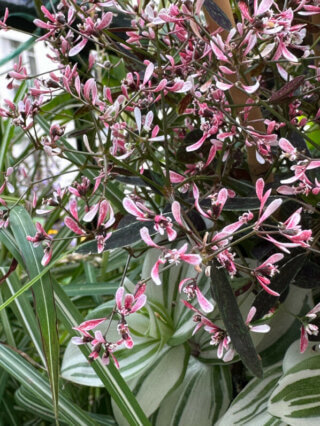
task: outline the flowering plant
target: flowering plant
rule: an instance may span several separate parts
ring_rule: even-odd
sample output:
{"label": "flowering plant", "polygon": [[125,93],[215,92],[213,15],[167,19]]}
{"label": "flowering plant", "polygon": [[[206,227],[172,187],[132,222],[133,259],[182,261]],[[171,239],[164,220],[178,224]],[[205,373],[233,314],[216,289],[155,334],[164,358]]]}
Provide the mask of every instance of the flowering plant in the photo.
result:
{"label": "flowering plant", "polygon": [[[247,422],[254,417],[257,425],[280,420],[289,424],[319,416],[319,403],[303,391],[293,397],[289,388],[306,375],[308,366],[314,371],[310,380],[320,380],[320,362],[317,350],[319,299],[317,272],[320,251],[319,168],[319,25],[320,7],[317,1],[306,0],[237,2],[205,0],[167,2],[111,0],[107,2],[63,0],[49,8],[42,3],[40,16],[33,22],[43,32],[36,42],[45,42],[50,48],[51,72],[32,76],[20,58],[8,75],[8,88],[17,93],[15,99],[5,99],[0,109],[5,135],[0,157],[1,181],[0,239],[3,246],[2,289],[3,333],[0,366],[21,382],[19,405],[25,388],[31,389],[35,405],[43,400],[56,421],[85,424],[102,424],[105,415],[123,425],[124,418],[131,424],[231,424]],[[77,390],[73,383],[102,388],[100,395],[108,399],[108,405],[95,400],[93,410],[89,409],[93,394],[83,391],[82,411],[59,385],[60,344],[64,350],[60,380]],[[301,343],[292,368],[282,374],[281,363],[297,346],[287,347],[300,337]],[[253,414],[244,413],[238,402],[259,388],[267,390],[248,403]],[[0,26],[3,31],[10,29],[10,14],[6,11]],[[22,139],[27,146],[17,154],[12,148]],[[39,384],[37,389],[28,388],[28,374]],[[26,292],[32,287],[33,304]],[[40,366],[47,371],[48,380],[40,372]],[[296,411],[290,404],[291,400],[301,407]],[[12,313],[4,309],[11,303]],[[17,319],[20,327],[12,328]]]}

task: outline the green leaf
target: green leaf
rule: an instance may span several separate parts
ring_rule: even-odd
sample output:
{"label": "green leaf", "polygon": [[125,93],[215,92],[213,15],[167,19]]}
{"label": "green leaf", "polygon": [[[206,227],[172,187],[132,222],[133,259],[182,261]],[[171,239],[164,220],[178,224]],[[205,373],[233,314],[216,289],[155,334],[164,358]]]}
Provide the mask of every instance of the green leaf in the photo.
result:
{"label": "green leaf", "polygon": [[[114,353],[120,364],[120,372],[122,376],[126,381],[134,379],[146,370],[146,369],[154,359],[159,350],[159,342],[154,340],[138,337],[134,337],[134,346],[129,353],[127,349],[120,349]],[[86,386],[99,387],[104,387],[104,384],[97,374],[96,374],[91,365],[78,347],[70,342],[67,347],[64,354],[61,370],[61,376],[66,380]],[[108,338],[112,339],[113,336],[108,334]],[[96,330],[101,329],[99,326]],[[119,338],[116,334],[114,337]]]}
{"label": "green leaf", "polygon": [[[268,322],[271,328],[270,332],[264,335],[263,339],[257,346],[257,350],[261,356],[264,367],[270,366],[283,359],[288,347],[299,337],[301,323],[296,317],[301,317],[312,308],[311,291],[291,285],[289,293],[280,309],[278,309]],[[289,311],[292,315],[287,315]]]}
{"label": "green leaf", "polygon": [[[111,363],[107,366],[103,365],[100,359],[94,361],[91,365],[93,369],[102,382],[105,387],[120,409],[123,414],[130,424],[139,426],[142,424],[148,426],[149,422],[147,418],[127,385],[114,365]],[[83,318],[77,309],[71,301],[66,295],[63,290],[57,282],[53,279],[53,284],[56,302],[61,320],[71,336],[77,333],[71,328],[83,322]],[[87,345],[78,346],[87,359],[92,349]]]}
{"label": "green leaf", "polygon": [[[25,387],[29,391],[27,392],[38,398],[44,406],[52,409],[52,402],[50,386],[48,381],[32,366],[23,358],[14,351],[6,346],[0,344],[0,366],[4,369]],[[81,409],[66,398],[60,390],[60,396],[58,404],[59,413],[64,420],[69,424],[88,426],[94,426],[98,424],[85,413]]]}
{"label": "green leaf", "polygon": [[22,265],[23,264],[23,260],[18,247],[14,238],[10,231],[7,229],[2,228],[0,232],[0,240],[1,242],[7,249],[18,262],[18,263]]}
{"label": "green leaf", "polygon": [[[54,420],[54,414],[52,408],[44,406],[41,400],[35,395],[29,392],[28,388],[25,386],[21,386],[15,393],[14,395],[16,403],[26,411],[38,416],[45,420]],[[100,425],[115,426],[116,424],[114,420],[111,416],[91,413],[86,413],[90,422],[93,421],[88,417],[90,417]],[[62,414],[61,416],[63,424],[68,424],[68,418]],[[75,406],[74,409],[76,410],[79,408]]]}
{"label": "green leaf", "polygon": [[[0,171],[5,171],[5,161],[7,157],[7,151],[14,134],[15,128],[14,124],[12,124],[11,119],[7,119],[4,124],[4,133],[2,136],[0,148]],[[14,98],[14,102],[17,103],[22,100],[27,90],[27,85],[24,81],[20,86]],[[4,64],[7,60],[11,60],[11,57],[0,60],[0,66]],[[10,57],[14,52],[9,55]],[[22,48],[20,46],[18,49]]]}
{"label": "green leaf", "polygon": [[[154,363],[136,380],[130,384],[136,397],[147,416],[149,416],[159,408],[162,400],[180,384],[184,377],[189,358],[189,352],[185,346],[182,345],[172,348],[165,346],[157,356]],[[115,417],[119,424],[128,424],[123,422],[123,418],[116,408],[114,412]]]}
{"label": "green leaf", "polygon": [[218,366],[210,367],[203,364],[191,357],[183,382],[169,395],[163,400],[157,413],[154,420],[155,426],[176,426],[195,425],[208,426],[216,424],[216,422],[226,410],[230,404],[232,393],[232,385],[229,367],[226,366],[222,367]]}
{"label": "green leaf", "polygon": [[243,426],[258,426],[285,425],[278,419],[276,419],[267,412],[268,399],[282,374],[282,369],[281,364],[277,364],[264,371],[264,379],[259,379],[255,378],[251,380],[241,392],[237,396],[232,403],[230,407],[218,423],[218,426],[236,425]]}
{"label": "green leaf", "polygon": [[291,344],[287,350],[283,359],[283,372],[284,374],[296,365],[305,360],[314,357],[318,352],[314,344],[317,342],[310,343],[304,353],[300,353],[300,338]]}
{"label": "green leaf", "polygon": [[[307,257],[305,253],[302,253],[292,258],[281,267],[279,273],[272,279],[270,287],[272,290],[277,291],[281,295],[288,287],[294,280],[306,261]],[[267,314],[272,307],[274,307],[279,299],[279,297],[273,296],[269,294],[263,289],[258,293],[253,303],[257,310],[257,311],[254,317],[254,320],[258,319]]]}
{"label": "green leaf", "polygon": [[86,296],[99,296],[106,295],[110,296],[115,295],[117,289],[118,289],[119,285],[118,283],[100,282],[86,282],[84,283],[70,284],[62,287],[68,296],[72,297],[79,296],[77,297]]}
{"label": "green leaf", "polygon": [[[56,312],[50,273],[48,273],[39,279],[39,280],[33,287],[37,318],[38,318],[42,340],[43,350],[45,355],[48,374],[52,392],[53,403],[56,414],[58,414],[59,358],[59,342],[57,330],[57,321]],[[10,213],[10,225],[15,238],[20,249],[29,278],[36,277],[42,270],[41,260],[43,256],[43,251],[41,247],[36,248],[25,238],[29,235],[35,235],[36,230],[31,218],[25,209],[20,206],[16,206]]]}
{"label": "green leaf", "polygon": [[[104,246],[104,251],[121,247],[128,246],[141,241],[140,229],[145,226],[149,229],[151,237],[157,232],[153,228],[153,222],[136,222],[136,221],[114,231],[111,236],[106,242]],[[84,254],[93,254],[97,253],[97,245],[96,241],[90,241],[81,245],[76,251],[77,253]]]}
{"label": "green leaf", "polygon": [[309,425],[311,426],[320,424],[320,356],[316,355],[297,364],[286,372],[281,378],[269,399],[268,410],[271,414],[278,417],[284,422],[294,426]]}
{"label": "green leaf", "polygon": [[216,301],[218,307],[227,332],[230,336],[233,347],[238,353],[245,366],[257,377],[262,377],[263,374],[261,362],[257,354],[248,329],[244,322],[235,297],[230,284],[225,270],[214,260],[211,265],[211,288],[214,300]]}
{"label": "green leaf", "polygon": [[[42,349],[41,340],[41,336],[39,330],[39,326],[36,319],[32,308],[26,294],[23,294],[19,298],[14,299],[14,306],[11,307],[19,321],[19,324],[22,324],[30,337],[44,365],[45,365],[45,358]],[[13,295],[21,288],[21,284],[15,271],[8,277],[3,285],[3,289],[5,294]],[[2,266],[0,269],[3,274],[7,271]]]}
{"label": "green leaf", "polygon": [[226,30],[231,30],[232,26],[232,25],[229,19],[223,11],[214,1],[210,0],[205,0],[203,6],[203,7],[210,17],[211,18],[221,27]]}

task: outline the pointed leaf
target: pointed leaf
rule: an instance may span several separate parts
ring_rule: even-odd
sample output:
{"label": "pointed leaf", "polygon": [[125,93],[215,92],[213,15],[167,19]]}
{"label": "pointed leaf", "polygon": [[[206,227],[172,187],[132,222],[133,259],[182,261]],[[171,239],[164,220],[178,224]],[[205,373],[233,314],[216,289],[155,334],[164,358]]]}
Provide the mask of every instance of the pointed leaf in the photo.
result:
{"label": "pointed leaf", "polygon": [[246,367],[257,377],[262,377],[263,373],[260,359],[257,354],[251,338],[248,329],[243,320],[235,297],[224,269],[214,260],[211,265],[211,289],[213,298],[216,302],[218,307],[227,332],[231,339],[233,345]]}
{"label": "pointed leaf", "polygon": [[221,9],[214,1],[210,0],[205,0],[203,6],[203,7],[208,14],[210,18],[216,22],[219,26],[226,30],[230,30],[232,27],[232,25],[230,21],[226,15]]}
{"label": "pointed leaf", "polygon": [[[57,331],[57,322],[55,306],[52,288],[50,273],[48,273],[39,279],[39,280],[33,287],[37,315],[40,327],[44,354],[45,354],[50,384],[52,389],[52,396],[56,414],[57,414],[58,400],[59,364],[59,343]],[[41,247],[36,248],[25,238],[29,235],[34,235],[36,231],[35,227],[28,213],[24,208],[17,206],[10,213],[10,220],[11,228],[21,252],[24,261],[25,267],[30,279],[38,275],[43,269],[41,262],[43,255],[43,251]]]}

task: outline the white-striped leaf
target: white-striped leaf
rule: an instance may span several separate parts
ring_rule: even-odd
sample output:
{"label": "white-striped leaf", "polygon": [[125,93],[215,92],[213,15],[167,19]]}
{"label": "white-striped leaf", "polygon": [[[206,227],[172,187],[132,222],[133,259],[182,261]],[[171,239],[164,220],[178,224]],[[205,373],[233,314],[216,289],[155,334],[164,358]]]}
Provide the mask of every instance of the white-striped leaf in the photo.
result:
{"label": "white-striped leaf", "polygon": [[[99,359],[91,364],[92,368],[101,380],[104,386],[112,397],[130,424],[139,426],[142,424],[148,426],[149,422],[126,383],[116,368],[111,362],[109,366],[103,365],[102,361]],[[53,285],[59,316],[59,317],[71,336],[76,334],[72,327],[82,322],[83,318],[75,306],[66,295],[60,285],[53,279]],[[79,348],[86,358],[90,355],[91,349],[86,345],[81,345]]]}
{"label": "white-striped leaf", "polygon": [[[30,393],[27,387],[21,386],[15,393],[14,397],[17,404],[25,410],[45,420],[54,420],[54,415],[53,410],[43,405],[43,403],[34,394]],[[101,425],[110,426],[115,426],[116,424],[114,420],[111,416],[107,415],[100,415],[92,413],[85,413],[90,417]],[[61,414],[62,422],[59,424],[68,424],[68,419],[63,413]]]}
{"label": "white-striped leaf", "polygon": [[[26,294],[22,294],[20,297],[16,298],[11,306],[11,308],[15,314],[19,321],[19,324],[22,324],[30,337],[37,351],[40,358],[45,366],[45,360],[44,355],[42,349],[41,338],[37,321],[32,308]],[[6,282],[2,285],[5,296],[13,295],[21,288],[21,284],[15,271],[6,279]],[[1,266],[0,271],[4,274],[6,273],[6,269]]]}
{"label": "white-striped leaf", "polygon": [[[33,291],[35,300],[36,312],[39,323],[42,340],[43,350],[46,360],[46,364],[50,382],[54,407],[56,412],[58,405],[59,359],[59,342],[57,330],[57,319],[51,279],[50,273],[46,273],[33,287]],[[43,249],[40,247],[35,248],[26,238],[28,235],[35,236],[36,230],[31,218],[26,210],[22,206],[17,206],[10,211],[10,225],[24,261],[24,266],[30,279],[36,277],[43,269],[41,262],[43,255]]]}
{"label": "white-striped leaf", "polygon": [[282,368],[281,363],[264,370],[264,379],[253,378],[248,384],[237,396],[232,403],[230,407],[218,423],[219,426],[231,426],[235,425],[244,426],[250,425],[251,426],[283,425],[283,423],[277,419],[274,419],[272,415],[268,414],[267,409],[268,400],[278,381],[282,373]]}
{"label": "white-striped leaf", "polygon": [[310,342],[307,348],[304,353],[300,353],[300,338],[290,345],[284,357],[283,362],[283,372],[284,374],[293,367],[297,364],[305,360],[313,357],[319,353],[319,342]]}
{"label": "white-striped leaf", "polygon": [[[0,366],[27,388],[29,392],[37,396],[42,403],[47,407],[52,407],[52,402],[50,386],[48,381],[29,363],[23,358],[11,349],[4,345],[0,345]],[[66,398],[60,390],[58,405],[59,414],[61,415],[67,420],[68,424],[74,424],[86,426],[93,425],[97,425],[97,423],[92,419],[77,406]]]}
{"label": "white-striped leaf", "polygon": [[[153,360],[159,349],[160,342],[139,337],[134,338],[135,345],[131,350],[125,349],[120,349],[114,353],[120,365],[120,372],[125,380],[129,380],[141,374],[150,364]],[[61,370],[61,375],[64,379],[81,385],[97,387],[104,387],[103,383],[96,373],[87,359],[80,350],[80,348],[70,342],[68,345],[64,354]]]}
{"label": "white-striped leaf", "polygon": [[214,367],[207,366],[195,359],[191,358],[183,381],[179,387],[171,394],[166,397],[161,404],[154,420],[155,426],[180,426],[193,425],[210,426],[216,423],[216,422],[226,410],[230,404],[232,393],[232,387],[229,367],[212,366]]}
{"label": "white-striped leaf", "polygon": [[315,426],[320,424],[320,356],[316,355],[299,363],[287,371],[281,378],[269,399],[268,410],[272,415],[280,418],[284,422],[290,424],[290,426]]}
{"label": "white-striped leaf", "polygon": [[[145,413],[148,417],[158,409],[164,398],[180,384],[184,377],[189,357],[189,352],[185,346],[182,345],[172,348],[166,345],[157,356],[154,364],[137,379],[133,380],[129,384],[135,394],[138,401]],[[117,422],[121,425],[127,425],[127,423],[117,408],[114,406],[114,414]]]}

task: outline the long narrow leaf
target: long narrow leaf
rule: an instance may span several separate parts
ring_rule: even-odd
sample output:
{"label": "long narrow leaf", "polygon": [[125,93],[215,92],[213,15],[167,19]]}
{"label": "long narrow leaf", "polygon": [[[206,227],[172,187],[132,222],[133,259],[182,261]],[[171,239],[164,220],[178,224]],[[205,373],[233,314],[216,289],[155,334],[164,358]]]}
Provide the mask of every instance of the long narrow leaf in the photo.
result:
{"label": "long narrow leaf", "polygon": [[[39,331],[39,327],[34,314],[33,310],[27,297],[24,293],[19,298],[15,298],[13,311],[16,311],[16,315],[19,320],[19,323],[24,325],[25,329],[29,335],[44,365],[45,365],[45,360],[42,349],[41,340],[41,336]],[[8,277],[3,285],[4,294],[8,293],[12,295],[16,293],[21,287],[20,282],[16,273],[14,272]],[[5,274],[6,270],[5,268],[1,267],[0,268],[1,273]]]}
{"label": "long narrow leaf", "polygon": [[[148,420],[135,398],[128,386],[114,365],[110,364],[107,368],[100,360],[97,360],[91,364],[94,370],[110,394],[129,423],[131,425],[142,425],[147,426],[150,424]],[[82,322],[83,320],[82,316],[74,305],[66,295],[63,290],[57,282],[53,280],[53,286],[59,315],[64,325],[71,335],[75,335],[74,330],[71,328]],[[87,358],[91,351],[87,345],[81,345],[80,349]]]}
{"label": "long narrow leaf", "polygon": [[255,376],[262,377],[263,374],[261,362],[256,352],[254,345],[250,336],[248,328],[244,323],[235,297],[225,272],[216,261],[213,261],[211,267],[211,288],[213,297],[217,304],[223,321],[227,331],[231,339],[233,346],[248,369],[250,369]]}
{"label": "long narrow leaf", "polygon": [[[26,387],[30,393],[34,395],[47,407],[52,407],[52,403],[50,386],[48,381],[32,366],[23,358],[11,349],[4,345],[0,345],[0,366],[4,369],[18,381]],[[98,424],[79,408],[74,404],[60,392],[59,407],[59,411],[68,424],[72,425],[93,426]]]}
{"label": "long narrow leaf", "polygon": [[[57,331],[57,321],[55,305],[50,273],[48,273],[41,278],[37,284],[33,286],[37,317],[38,318],[48,373],[51,386],[54,409],[58,416],[58,392],[59,372],[59,341]],[[35,227],[28,213],[24,208],[17,206],[10,213],[10,222],[13,233],[20,248],[27,272],[30,278],[37,276],[42,270],[41,260],[43,256],[43,251],[41,247],[36,248],[25,238],[29,235],[35,235]]]}

